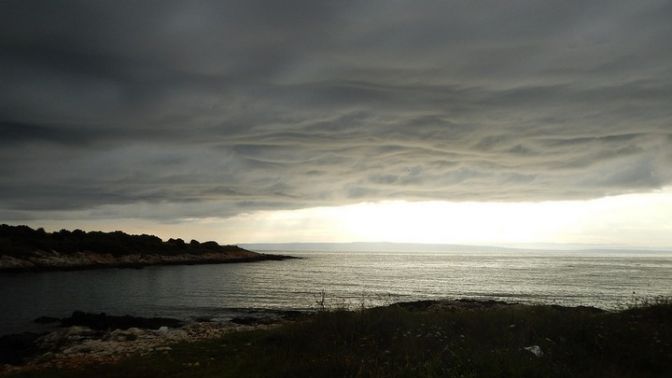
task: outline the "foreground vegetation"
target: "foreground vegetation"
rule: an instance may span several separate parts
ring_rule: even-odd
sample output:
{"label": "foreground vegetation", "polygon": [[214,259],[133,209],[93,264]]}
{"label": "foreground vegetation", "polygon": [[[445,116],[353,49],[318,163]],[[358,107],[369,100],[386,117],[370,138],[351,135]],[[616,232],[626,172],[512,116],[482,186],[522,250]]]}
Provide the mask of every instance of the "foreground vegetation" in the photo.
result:
{"label": "foreground vegetation", "polygon": [[46,370],[21,373],[15,377],[328,377],[625,377],[663,377],[672,374],[672,302],[661,301],[618,312],[606,312],[592,308],[569,308],[557,306],[508,305],[496,302],[425,302],[397,305],[360,311],[321,312],[304,320],[269,329],[229,334],[223,338],[174,345],[170,351],[159,352],[143,357],[132,357],[111,365],[99,365],[76,369]]}

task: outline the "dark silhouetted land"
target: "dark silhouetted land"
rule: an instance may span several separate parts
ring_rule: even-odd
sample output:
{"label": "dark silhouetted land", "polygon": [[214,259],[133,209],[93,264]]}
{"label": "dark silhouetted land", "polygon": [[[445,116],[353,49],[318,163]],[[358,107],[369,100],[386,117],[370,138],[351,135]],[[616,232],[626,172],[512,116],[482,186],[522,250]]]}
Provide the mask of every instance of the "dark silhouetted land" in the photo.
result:
{"label": "dark silhouetted land", "polygon": [[81,230],[48,232],[41,228],[33,229],[27,226],[13,226],[2,224],[0,228],[0,271],[25,271],[79,269],[117,267],[139,267],[153,265],[195,264],[241,262],[284,259],[289,257],[257,253],[232,245],[220,245],[214,241],[202,242],[192,240],[188,243],[181,239],[170,239],[166,242],[154,235],[131,235],[120,231],[110,232],[86,232]]}

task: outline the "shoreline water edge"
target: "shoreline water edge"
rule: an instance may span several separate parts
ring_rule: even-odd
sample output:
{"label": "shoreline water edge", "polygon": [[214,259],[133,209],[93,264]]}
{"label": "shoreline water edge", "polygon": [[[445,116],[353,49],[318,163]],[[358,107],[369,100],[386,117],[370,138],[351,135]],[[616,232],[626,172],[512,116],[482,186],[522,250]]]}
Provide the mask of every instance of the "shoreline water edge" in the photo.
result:
{"label": "shoreline water edge", "polygon": [[117,256],[110,254],[102,253],[82,252],[66,254],[55,252],[38,251],[28,256],[17,257],[6,255],[0,256],[0,273],[19,272],[37,272],[121,268],[142,268],[152,266],[183,265],[214,264],[243,263],[249,262],[276,261],[299,258],[294,256],[259,253],[246,250],[241,248],[233,252],[208,252],[197,254],[164,255],[160,254],[132,254]]}

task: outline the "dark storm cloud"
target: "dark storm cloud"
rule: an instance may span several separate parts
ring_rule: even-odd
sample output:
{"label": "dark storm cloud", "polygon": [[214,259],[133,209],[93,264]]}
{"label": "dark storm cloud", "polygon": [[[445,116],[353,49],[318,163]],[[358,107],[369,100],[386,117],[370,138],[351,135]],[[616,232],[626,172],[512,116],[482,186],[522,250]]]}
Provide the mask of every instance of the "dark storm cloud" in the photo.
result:
{"label": "dark storm cloud", "polygon": [[388,199],[429,200],[540,200],[593,198],[605,195],[653,190],[672,184],[672,5],[667,1],[354,1],[330,2],[308,1],[107,1],[17,1],[0,2],[0,219],[27,219],[33,217],[149,217],[161,219],[228,215],[261,209],[286,209]]}

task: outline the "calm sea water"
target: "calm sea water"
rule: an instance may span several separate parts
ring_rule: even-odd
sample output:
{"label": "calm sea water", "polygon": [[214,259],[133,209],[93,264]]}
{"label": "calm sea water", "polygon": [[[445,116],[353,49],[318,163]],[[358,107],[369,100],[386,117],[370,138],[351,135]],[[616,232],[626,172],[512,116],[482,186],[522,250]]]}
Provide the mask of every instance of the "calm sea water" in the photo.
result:
{"label": "calm sea water", "polygon": [[9,274],[0,274],[0,335],[36,328],[32,320],[42,315],[64,317],[76,310],[145,316],[166,316],[187,319],[203,315],[224,321],[243,312],[252,314],[272,310],[314,310],[324,290],[326,306],[371,306],[400,301],[440,298],[481,298],[523,302],[550,303],[568,305],[590,305],[606,308],[616,308],[643,297],[672,296],[672,253],[582,252],[468,252],[438,253],[358,252],[284,252],[303,259],[235,264],[152,267],[142,269],[109,269],[82,271]]}

